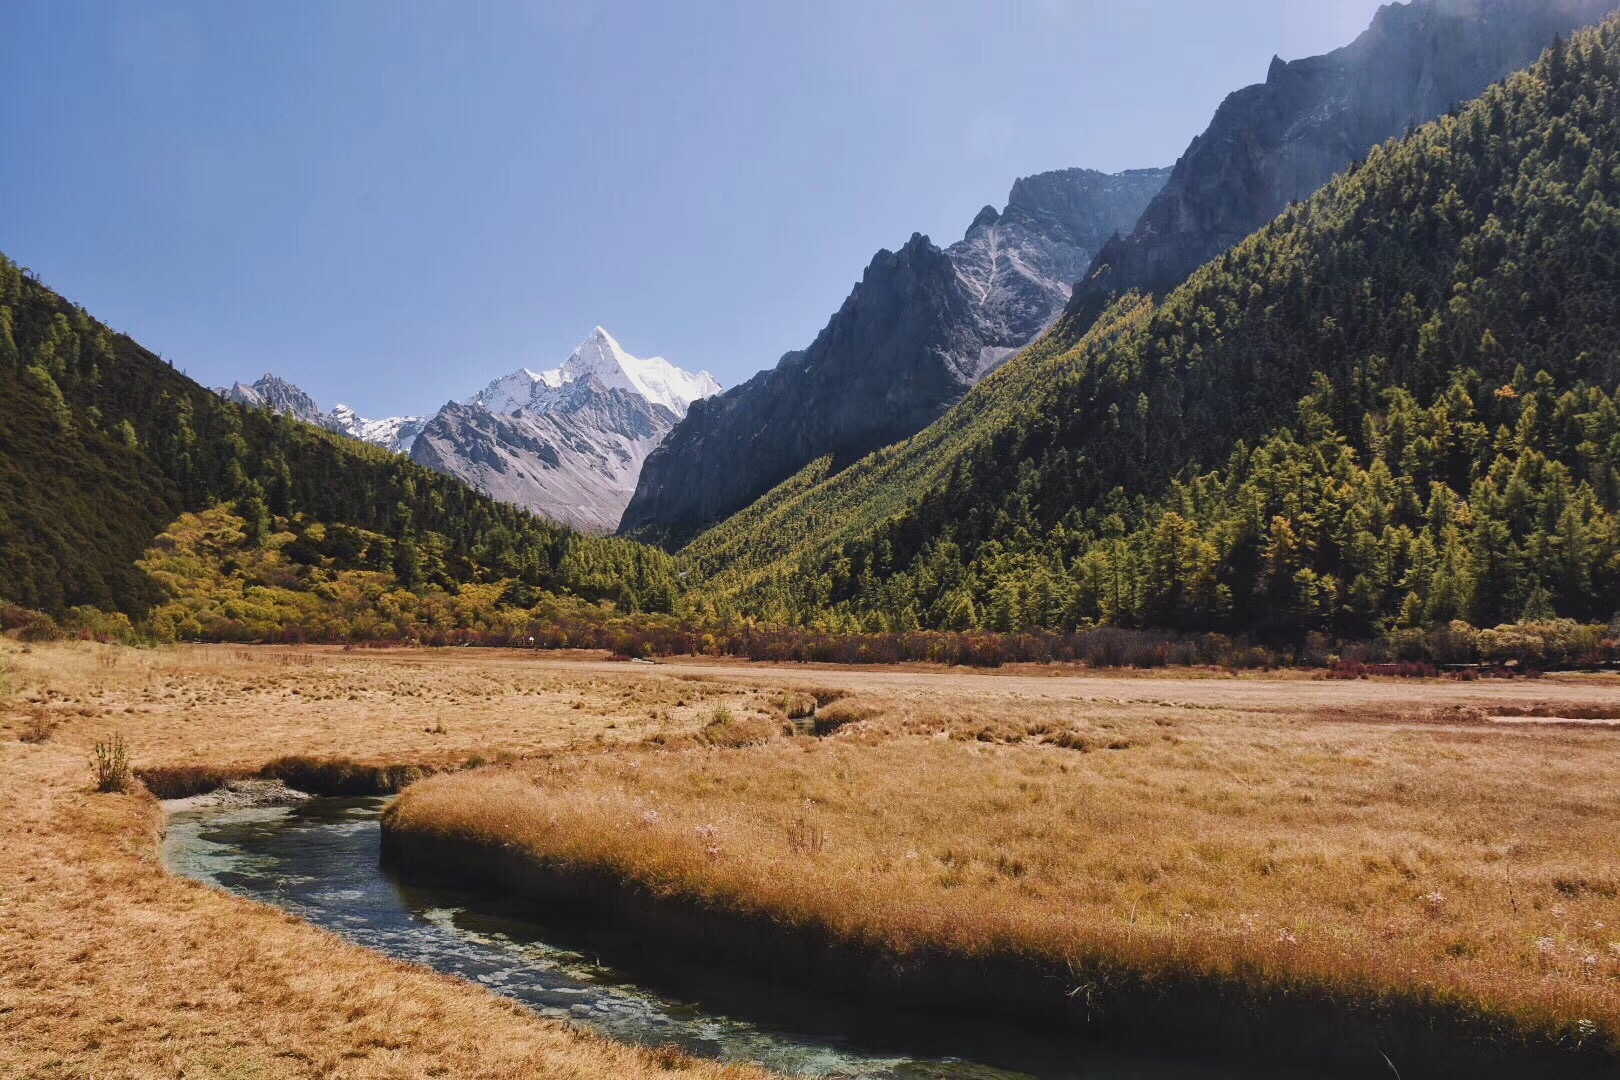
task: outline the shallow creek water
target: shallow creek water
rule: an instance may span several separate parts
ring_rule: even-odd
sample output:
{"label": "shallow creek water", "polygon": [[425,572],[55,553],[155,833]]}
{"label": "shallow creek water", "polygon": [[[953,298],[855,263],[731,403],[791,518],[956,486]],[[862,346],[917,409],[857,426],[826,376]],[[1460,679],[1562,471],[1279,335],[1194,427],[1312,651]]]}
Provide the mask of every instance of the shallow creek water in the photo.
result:
{"label": "shallow creek water", "polygon": [[694,972],[677,986],[660,976],[657,987],[637,981],[635,972],[603,966],[595,952],[635,956],[606,929],[544,923],[520,903],[399,883],[379,865],[381,799],[315,798],[290,807],[183,809],[170,814],[163,857],[171,871],[282,908],[355,943],[485,985],[548,1016],[582,1024],[621,1041],[652,1046],[673,1045],[704,1058],[753,1062],[792,1076],[883,1080],[1224,1080],[1239,1077],[1272,1080],[1310,1080],[1299,1073],[1259,1073],[1251,1066],[1223,1067],[1115,1056],[993,1024],[872,1012],[712,972]]}

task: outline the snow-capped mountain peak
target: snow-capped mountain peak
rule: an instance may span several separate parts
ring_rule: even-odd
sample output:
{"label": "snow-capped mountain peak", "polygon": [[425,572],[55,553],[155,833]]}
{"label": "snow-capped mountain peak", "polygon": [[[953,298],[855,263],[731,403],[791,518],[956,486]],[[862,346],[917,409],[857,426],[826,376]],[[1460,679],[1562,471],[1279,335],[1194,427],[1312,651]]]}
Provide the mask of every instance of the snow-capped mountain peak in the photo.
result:
{"label": "snow-capped mountain peak", "polygon": [[334,406],[327,416],[330,422],[326,426],[342,434],[401,453],[408,453],[416,438],[426,423],[426,418],[413,416],[370,419],[360,416],[350,407],[341,403]]}
{"label": "snow-capped mountain peak", "polygon": [[606,329],[598,325],[559,368],[536,372],[526,367],[495,380],[468,401],[497,414],[511,414],[524,407],[536,412],[547,410],[551,393],[590,375],[605,387],[632,392],[652,403],[669,409],[677,418],[684,417],[692,401],[719,393],[722,388],[709,372],[690,373],[659,356],[642,359],[629,354]]}

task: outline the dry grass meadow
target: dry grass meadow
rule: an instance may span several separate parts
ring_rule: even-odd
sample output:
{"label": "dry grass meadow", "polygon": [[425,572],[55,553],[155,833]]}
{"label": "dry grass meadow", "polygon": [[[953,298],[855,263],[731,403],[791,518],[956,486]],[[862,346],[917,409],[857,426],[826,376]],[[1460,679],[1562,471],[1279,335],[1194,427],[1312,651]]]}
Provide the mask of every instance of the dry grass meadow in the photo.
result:
{"label": "dry grass meadow", "polygon": [[512,1077],[740,1077],[754,1074],[630,1049],[536,1016],[470,984],[387,960],[269,908],[167,875],[158,861],[163,812],[148,794],[91,794],[90,756],[94,742],[115,731],[128,741],[135,764],[257,764],[289,752],[437,765],[624,738],[669,726],[723,692],[670,679],[648,680],[621,694],[603,677],[458,653],[389,655],[199,648],[139,651],[90,645],[0,646],[10,694],[0,712],[0,1063],[4,1080],[51,1078]]}
{"label": "dry grass meadow", "polygon": [[834,940],[882,954],[1048,958],[1084,989],[1088,971],[1118,966],[1149,977],[1194,975],[1278,987],[1312,987],[1344,1002],[1423,996],[1535,1035],[1614,1046],[1620,1029],[1620,746],[1620,682],[1597,677],[1494,683],[1340,683],[1299,679],[1039,678],[853,673],[854,693],[822,711],[846,722],[828,737],[764,737],[749,747],[629,747],[429,780],[409,790],[390,813],[395,831],[518,844],[537,864],[602,872],[661,898],[827,933]]}
{"label": "dry grass meadow", "polygon": [[[288,754],[451,770],[412,786],[390,814],[395,826],[478,840],[498,836],[538,859],[609,870],[646,888],[788,923],[813,924],[870,947],[1110,957],[1146,972],[1188,966],[1373,988],[1420,986],[1585,1038],[1612,1039],[1620,1026],[1620,734],[1620,679],[1575,676],[1510,682],[1326,682],[1303,677],[1105,676],[1035,669],[994,673],[687,663],[658,666],[466,649],[380,651],[207,647],[139,651],[84,644],[0,646],[0,820],[0,1077],[718,1076],[721,1068],[630,1050],[537,1018],[477,987],[383,959],[270,909],[166,874],[157,860],[163,812],[148,794],[92,794],[90,748],[116,731],[138,767],[255,768]],[[787,733],[814,700],[822,737]]]}

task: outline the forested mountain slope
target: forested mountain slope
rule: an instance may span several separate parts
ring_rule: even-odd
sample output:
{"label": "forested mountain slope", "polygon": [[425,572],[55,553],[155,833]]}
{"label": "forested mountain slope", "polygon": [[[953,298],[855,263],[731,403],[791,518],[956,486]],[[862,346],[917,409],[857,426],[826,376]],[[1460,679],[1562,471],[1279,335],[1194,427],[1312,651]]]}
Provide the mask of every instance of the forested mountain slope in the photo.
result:
{"label": "forested mountain slope", "polygon": [[1620,600],[1620,188],[1620,23],[1613,19],[1549,53],[1463,110],[1373,151],[1366,162],[1203,268],[1159,306],[1135,296],[1120,302],[1081,338],[1070,320],[1001,369],[931,428],[826,480],[812,467],[689,547],[723,601],[756,613],[831,624],[1007,628],[1112,623],[1293,633],[1320,628],[1346,633],[1463,618],[1484,626],[1530,614],[1608,620]]}
{"label": "forested mountain slope", "polygon": [[823,454],[842,464],[920,431],[1017,349],[1034,339],[1062,312],[1076,277],[1107,238],[1134,222],[1168,175],[1162,168],[1112,174],[1071,168],[1024,178],[1014,184],[1003,213],[987,206],[976,216],[962,240],[943,250],[918,233],[896,252],[879,251],[846,301],[808,348],[785,355],[776,366],[719,395],[697,403],[645,462],[619,531],[674,547],[749,503]]}
{"label": "forested mountain slope", "polygon": [[1162,296],[1198,268],[1280,213],[1291,201],[1307,197],[1372,147],[1479,95],[1487,85],[1532,62],[1555,37],[1595,23],[1617,8],[1614,0],[1414,0],[1384,6],[1358,40],[1334,52],[1291,62],[1274,59],[1265,82],[1236,91],[1223,102],[1206,130],[1192,142],[1133,230],[1105,246],[1076,289],[1070,311],[1084,321],[1095,317],[1111,298],[1134,289]]}
{"label": "forested mountain slope", "polygon": [[349,525],[380,537],[350,552],[353,530],[319,530],[331,551],[315,550],[306,557],[388,569],[405,588],[510,579],[532,588],[614,598],[633,606],[668,608],[677,590],[673,566],[664,554],[626,541],[585,539],[390,453],[269,412],[225,402],[122,334],[116,334],[0,256],[0,599],[52,613],[82,604],[139,615],[161,597],[160,589],[136,564],[154,538],[181,514],[226,501],[238,504],[252,531],[262,531],[273,514],[291,521]]}

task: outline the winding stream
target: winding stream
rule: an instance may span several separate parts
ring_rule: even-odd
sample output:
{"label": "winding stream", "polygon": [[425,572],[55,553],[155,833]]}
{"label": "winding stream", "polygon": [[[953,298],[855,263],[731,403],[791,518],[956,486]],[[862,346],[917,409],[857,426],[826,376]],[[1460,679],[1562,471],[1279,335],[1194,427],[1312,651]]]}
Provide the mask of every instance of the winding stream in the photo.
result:
{"label": "winding stream", "polygon": [[750,1061],[793,1076],[885,1080],[1219,1080],[1235,1077],[1308,1080],[1302,1073],[1258,1073],[1253,1067],[1211,1066],[1110,1055],[992,1024],[873,1013],[716,973],[695,972],[679,986],[638,984],[627,972],[604,966],[593,955],[596,947],[617,956],[635,955],[597,929],[546,925],[515,903],[399,883],[380,868],[380,799],[317,798],[289,807],[182,809],[170,815],[163,856],[170,871],[283,908],[356,944],[482,984],[547,1016],[580,1023],[621,1041],[646,1045],[675,1045],[695,1055],[729,1061]]}

